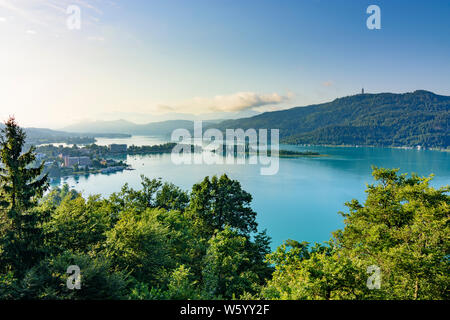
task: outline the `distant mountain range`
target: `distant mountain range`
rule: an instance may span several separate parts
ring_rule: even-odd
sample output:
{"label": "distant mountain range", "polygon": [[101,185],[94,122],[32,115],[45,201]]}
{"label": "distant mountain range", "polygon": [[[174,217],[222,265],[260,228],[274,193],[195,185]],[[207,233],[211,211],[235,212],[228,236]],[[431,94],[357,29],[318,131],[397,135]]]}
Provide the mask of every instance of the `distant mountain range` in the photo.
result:
{"label": "distant mountain range", "polygon": [[[388,93],[372,94],[360,94],[336,99],[331,102],[303,107],[297,107],[280,111],[262,113],[255,116],[233,120],[203,121],[203,128],[213,127],[221,130],[241,128],[245,130],[250,128],[261,129],[279,129],[281,142],[292,144],[392,146],[416,146],[450,148],[450,97],[435,94],[429,91],[419,90],[411,93],[399,94]],[[143,124],[137,124],[124,120],[108,121],[84,122],[64,128],[60,131],[37,128],[25,128],[30,143],[63,142],[81,143],[85,140],[94,142],[94,137],[104,136],[119,137],[129,135],[141,135],[170,136],[173,130],[181,128],[193,131],[193,120],[173,120]]]}
{"label": "distant mountain range", "polygon": [[[44,138],[48,139],[52,138],[57,139],[72,137],[75,136],[73,135],[75,134],[66,132],[55,130],[43,128],[34,128],[30,127],[32,128],[24,128],[25,131],[27,135],[27,138],[32,139],[39,139]],[[4,129],[4,124],[0,122],[0,129]],[[85,136],[87,135],[82,135]]]}
{"label": "distant mountain range", "polygon": [[[137,124],[124,120],[119,120],[115,121],[106,121],[84,122],[63,128],[64,131],[71,132],[107,133],[120,133],[136,135],[147,135],[166,136],[170,136],[175,129],[182,128],[192,131],[193,129],[193,121],[189,120],[171,120],[159,122],[154,122],[146,124]],[[224,120],[209,120],[202,122],[206,125],[218,124]]]}
{"label": "distant mountain range", "polygon": [[[82,133],[68,132],[49,129],[43,128],[34,128],[24,128],[27,137],[26,141],[28,145],[36,145],[50,143],[58,143],[79,144],[94,143],[96,137],[102,137],[115,138],[128,137],[131,135],[123,134],[95,133]],[[0,122],[0,129],[4,129],[4,124]]]}
{"label": "distant mountain range", "polygon": [[119,120],[115,121],[106,121],[84,122],[69,126],[61,129],[68,132],[79,132],[102,133],[122,133],[136,135],[166,135],[171,133],[174,129],[181,128],[189,128],[193,127],[193,122],[189,120],[171,120],[146,124],[137,124],[124,120]]}
{"label": "distant mountain range", "polygon": [[297,107],[281,111],[269,112],[249,118],[221,122],[217,127],[222,130],[229,128],[255,128],[280,129],[281,142],[295,144],[365,145],[376,146],[418,146],[448,148],[450,144],[450,97],[438,95],[424,90],[419,90],[411,93],[399,94],[388,93],[372,94],[360,94],[336,99],[331,102],[303,107]]}

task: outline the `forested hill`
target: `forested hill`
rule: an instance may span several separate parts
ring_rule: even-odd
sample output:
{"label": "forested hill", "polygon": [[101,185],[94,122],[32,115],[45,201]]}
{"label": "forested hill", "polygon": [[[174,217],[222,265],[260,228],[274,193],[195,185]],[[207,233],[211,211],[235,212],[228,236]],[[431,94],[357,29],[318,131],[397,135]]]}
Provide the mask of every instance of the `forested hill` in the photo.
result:
{"label": "forested hill", "polygon": [[281,141],[285,143],[304,144],[359,145],[384,146],[418,146],[448,148],[450,144],[449,122],[450,114],[450,97],[437,95],[431,92],[421,90],[410,93],[400,94],[385,93],[375,94],[360,94],[336,99],[332,102],[304,107],[298,107],[286,110],[266,113],[249,118],[225,121],[219,125],[219,129],[234,128],[261,128],[274,129],[279,128]]}

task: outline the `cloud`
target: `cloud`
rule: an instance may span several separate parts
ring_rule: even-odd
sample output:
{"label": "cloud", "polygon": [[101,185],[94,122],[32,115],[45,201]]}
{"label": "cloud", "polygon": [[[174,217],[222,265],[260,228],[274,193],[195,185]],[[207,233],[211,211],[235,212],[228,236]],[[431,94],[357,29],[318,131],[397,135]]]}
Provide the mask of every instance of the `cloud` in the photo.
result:
{"label": "cloud", "polygon": [[212,98],[198,97],[179,103],[172,105],[158,105],[156,112],[183,112],[195,114],[215,112],[238,112],[248,110],[256,110],[270,105],[272,107],[279,104],[287,102],[294,96],[291,92],[286,95],[281,95],[277,93],[265,94],[260,94],[252,92],[239,92],[231,95],[218,95]]}
{"label": "cloud", "polygon": [[6,22],[7,19],[4,17],[0,17],[0,22]]}
{"label": "cloud", "polygon": [[27,30],[26,33],[31,35],[35,35],[37,32],[34,30]]}

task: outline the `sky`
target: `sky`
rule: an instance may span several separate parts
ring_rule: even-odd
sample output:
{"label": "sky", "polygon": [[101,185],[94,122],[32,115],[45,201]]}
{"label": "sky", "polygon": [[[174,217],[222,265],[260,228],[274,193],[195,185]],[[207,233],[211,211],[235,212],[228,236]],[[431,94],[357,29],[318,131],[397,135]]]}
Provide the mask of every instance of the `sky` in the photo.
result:
{"label": "sky", "polygon": [[[368,93],[389,92],[403,93],[423,89],[450,96],[450,0],[421,1],[391,0],[386,1],[340,0],[207,0],[0,0],[0,120],[13,114],[22,126],[59,128],[81,121],[125,119],[139,123],[181,118],[218,119],[246,116],[261,112],[319,103],[359,93],[363,86]],[[380,7],[381,29],[368,29],[366,23],[370,15],[366,11],[371,4]],[[76,6],[80,13],[80,29],[76,28],[76,14],[69,7]]]}

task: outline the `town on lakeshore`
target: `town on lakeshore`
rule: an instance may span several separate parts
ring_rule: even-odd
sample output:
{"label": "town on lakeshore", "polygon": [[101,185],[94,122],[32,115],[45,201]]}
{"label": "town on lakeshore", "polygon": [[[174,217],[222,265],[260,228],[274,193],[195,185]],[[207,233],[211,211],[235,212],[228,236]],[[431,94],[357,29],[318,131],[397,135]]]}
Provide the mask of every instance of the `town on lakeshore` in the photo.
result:
{"label": "town on lakeshore", "polygon": [[48,174],[50,178],[57,178],[75,175],[81,175],[97,173],[107,174],[127,170],[134,170],[126,162],[126,156],[129,154],[146,154],[167,153],[171,151],[175,144],[173,142],[164,144],[151,146],[131,146],[129,147],[125,144],[111,144],[107,146],[101,146],[93,144],[82,146],[73,145],[72,147],[61,145],[56,146],[52,144],[38,146],[36,150],[36,163],[44,162],[44,173]]}

